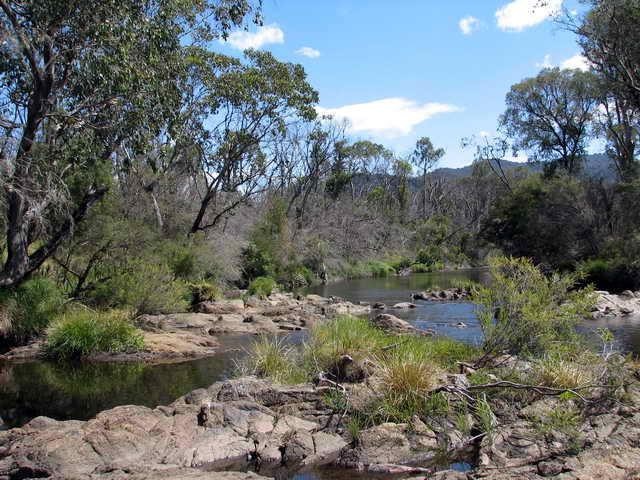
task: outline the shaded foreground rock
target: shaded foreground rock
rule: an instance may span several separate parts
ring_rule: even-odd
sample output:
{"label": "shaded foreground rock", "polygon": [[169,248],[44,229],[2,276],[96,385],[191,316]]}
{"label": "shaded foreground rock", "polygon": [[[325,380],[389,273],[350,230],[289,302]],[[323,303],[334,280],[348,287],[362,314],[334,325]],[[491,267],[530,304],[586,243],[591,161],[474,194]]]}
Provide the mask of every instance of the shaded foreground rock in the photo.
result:
{"label": "shaded foreground rock", "polygon": [[331,416],[322,403],[324,391],[310,386],[284,387],[251,378],[215,383],[209,388],[194,391],[170,405],[154,409],[138,406],[123,406],[105,411],[88,421],[57,421],[44,417],[38,417],[22,427],[0,433],[0,477],[9,479],[39,477],[74,479],[109,479],[133,478],[140,479],[189,478],[257,479],[262,477],[244,473],[206,476],[202,471],[242,470],[251,467],[264,472],[320,465],[335,461],[346,443],[339,435],[328,431]]}

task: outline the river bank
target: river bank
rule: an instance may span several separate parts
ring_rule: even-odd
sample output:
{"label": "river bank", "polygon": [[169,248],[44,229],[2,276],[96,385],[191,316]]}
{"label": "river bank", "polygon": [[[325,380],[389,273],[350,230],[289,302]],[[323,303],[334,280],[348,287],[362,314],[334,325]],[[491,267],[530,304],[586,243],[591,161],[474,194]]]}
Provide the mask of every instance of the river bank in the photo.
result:
{"label": "river bank", "polygon": [[[464,479],[468,478],[531,479],[554,477],[564,479],[605,478],[628,478],[638,473],[640,428],[640,386],[636,380],[625,387],[625,403],[613,407],[604,392],[597,393],[584,404],[578,400],[534,395],[526,407],[516,412],[506,404],[497,404],[493,412],[495,425],[490,434],[479,433],[477,417],[467,413],[466,426],[459,417],[443,415],[428,424],[416,416],[403,423],[387,422],[355,432],[350,426],[350,415],[330,402],[339,393],[354,402],[362,402],[375,393],[374,380],[341,385],[305,384],[286,386],[251,377],[213,383],[209,388],[193,391],[170,404],[152,409],[140,406],[123,406],[105,411],[88,421],[57,421],[40,416],[21,428],[0,432],[0,477],[13,479],[38,477],[94,480],[192,478],[256,479],[261,478],[291,478],[312,468],[315,473],[310,478],[322,478],[320,466],[331,464],[343,467],[345,479],[353,470],[402,478]],[[436,385],[452,403],[460,402],[455,393],[472,390],[472,377],[463,374],[445,374]],[[561,426],[554,417],[559,409],[584,412],[575,424]],[[466,473],[445,468],[455,462],[465,462],[474,468]],[[527,365],[512,358],[512,368],[523,369]]]}

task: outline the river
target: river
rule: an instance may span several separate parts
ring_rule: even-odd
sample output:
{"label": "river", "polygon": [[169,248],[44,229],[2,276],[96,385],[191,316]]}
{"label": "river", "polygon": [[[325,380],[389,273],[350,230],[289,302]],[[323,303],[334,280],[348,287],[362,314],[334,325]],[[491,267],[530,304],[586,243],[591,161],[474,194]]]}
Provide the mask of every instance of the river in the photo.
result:
{"label": "river", "polygon": [[[94,417],[98,412],[118,405],[135,404],[152,407],[168,404],[192,390],[209,386],[214,382],[231,376],[236,363],[250,346],[254,337],[225,336],[220,339],[225,352],[207,358],[171,364],[147,365],[140,363],[83,363],[69,364],[38,361],[14,364],[0,364],[0,416],[7,427],[19,426],[36,416],[43,415],[62,420],[71,419],[85,420]],[[486,281],[487,271],[480,269],[396,277],[350,280],[313,288],[308,291],[325,296],[334,295],[353,301],[383,302],[389,304],[409,301],[411,292],[436,288],[447,288],[462,280]],[[394,310],[393,314],[406,319],[420,328],[433,329],[439,334],[474,343],[479,342],[481,334],[472,303],[460,303],[416,302],[417,308],[409,310]],[[583,328],[590,330],[596,327],[609,327],[618,339],[620,348],[637,354],[640,350],[640,320],[627,318],[590,322]],[[291,341],[300,342],[299,336]]]}

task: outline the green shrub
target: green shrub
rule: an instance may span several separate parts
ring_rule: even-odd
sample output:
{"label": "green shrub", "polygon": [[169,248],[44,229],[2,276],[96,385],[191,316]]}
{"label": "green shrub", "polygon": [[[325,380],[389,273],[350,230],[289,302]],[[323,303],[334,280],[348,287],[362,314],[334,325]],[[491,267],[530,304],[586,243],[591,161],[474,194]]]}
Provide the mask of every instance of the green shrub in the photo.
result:
{"label": "green shrub", "polygon": [[390,259],[387,263],[397,272],[405,269],[410,267],[413,262],[409,257],[403,256],[397,256],[399,257],[394,257]]}
{"label": "green shrub", "polygon": [[373,277],[386,277],[392,275],[396,273],[395,269],[390,265],[384,262],[375,260],[367,262],[367,269]]}
{"label": "green shrub", "polygon": [[64,303],[64,295],[54,282],[45,277],[37,276],[23,283],[14,290],[0,290],[0,334],[17,342],[22,342],[44,331],[54,317],[59,311]]}
{"label": "green shrub", "polygon": [[484,350],[487,358],[505,351],[514,354],[541,355],[557,343],[574,343],[578,341],[575,329],[576,324],[588,315],[595,299],[591,289],[574,289],[578,276],[554,274],[547,277],[528,259],[508,258],[504,257],[490,260],[490,273],[491,279],[489,287],[476,286],[471,299],[479,306],[477,313],[484,336]]}
{"label": "green shrub", "polygon": [[142,333],[132,325],[129,314],[123,311],[115,310],[104,312],[93,311],[82,307],[78,307],[69,310],[58,318],[50,327],[45,346],[45,351],[51,356],[57,358],[69,358],[80,357],[99,352],[110,352],[114,353],[141,350],[144,345]]}
{"label": "green shrub", "polygon": [[180,311],[186,311],[188,307],[190,294],[187,285],[176,279],[169,266],[162,264],[149,263],[143,260],[139,260],[129,263],[124,269],[115,269],[106,281],[99,283],[90,294],[89,298],[97,307],[110,308],[130,307],[138,314],[170,313]]}
{"label": "green shrub", "polygon": [[223,297],[223,293],[218,285],[204,281],[189,284],[189,288],[191,292],[192,305],[197,305],[198,303],[218,300]]}
{"label": "green shrub", "polygon": [[254,279],[261,277],[271,277],[275,275],[276,267],[275,269],[274,261],[270,254],[265,251],[258,248],[254,243],[251,243],[241,251],[241,266],[243,278],[247,285]]}
{"label": "green shrub", "polygon": [[594,284],[599,289],[614,292],[620,292],[627,289],[636,290],[640,285],[640,269],[633,260],[621,258],[611,259],[595,258],[580,263],[577,268],[584,276],[585,281]]}
{"label": "green shrub", "polygon": [[303,265],[294,263],[290,263],[277,275],[278,282],[291,290],[310,285],[313,283],[314,276],[310,269]]}
{"label": "green shrub", "polygon": [[432,267],[428,265],[421,263],[415,263],[410,266],[412,273],[427,273],[432,272]]}
{"label": "green shrub", "polygon": [[269,277],[258,277],[253,280],[249,285],[248,290],[248,294],[252,296],[257,296],[263,298],[269,297],[274,290],[276,286],[276,281]]}

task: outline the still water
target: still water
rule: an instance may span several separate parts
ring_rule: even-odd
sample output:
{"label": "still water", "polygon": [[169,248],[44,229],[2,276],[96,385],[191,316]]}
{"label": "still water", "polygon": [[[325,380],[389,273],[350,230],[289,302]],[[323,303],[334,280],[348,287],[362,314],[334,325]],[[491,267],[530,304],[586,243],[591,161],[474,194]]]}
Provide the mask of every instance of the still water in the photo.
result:
{"label": "still water", "polygon": [[[213,382],[227,378],[231,375],[238,360],[243,356],[255,337],[226,336],[221,338],[224,351],[211,357],[174,364],[147,365],[140,363],[89,363],[71,364],[44,362],[33,362],[18,364],[0,364],[0,417],[6,427],[19,426],[38,415],[43,415],[58,419],[89,419],[101,411],[118,405],[135,404],[152,407],[168,404],[192,390],[209,386]],[[487,270],[473,269],[398,277],[351,280],[314,288],[309,291],[325,296],[334,295],[352,301],[383,302],[388,305],[410,301],[410,293],[435,288],[449,288],[462,280],[487,281]],[[477,344],[481,335],[473,304],[461,302],[430,302],[416,301],[417,308],[409,310],[386,310],[422,328],[434,329],[438,334]],[[619,348],[627,352],[640,353],[640,319],[624,318],[586,322],[582,329],[587,331],[606,326],[614,333],[619,343]],[[297,335],[290,340],[295,343],[301,340]],[[461,321],[466,327],[458,326]]]}

